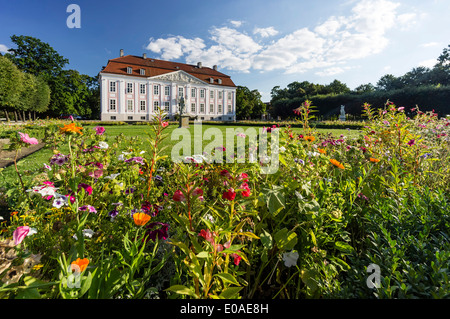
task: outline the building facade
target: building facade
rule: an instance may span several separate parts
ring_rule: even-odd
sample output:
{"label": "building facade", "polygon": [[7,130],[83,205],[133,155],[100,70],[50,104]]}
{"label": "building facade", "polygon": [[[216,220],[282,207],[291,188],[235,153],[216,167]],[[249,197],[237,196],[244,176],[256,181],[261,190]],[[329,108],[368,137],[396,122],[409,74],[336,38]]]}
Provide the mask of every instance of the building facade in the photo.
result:
{"label": "building facade", "polygon": [[149,58],[145,54],[142,56],[124,55],[121,49],[120,57],[109,60],[107,65],[99,74],[101,101],[101,113],[100,117],[102,121],[149,121],[162,108],[169,119],[174,119],[179,114],[181,98],[183,98],[185,107],[183,113],[200,120],[234,121],[236,112],[236,86],[230,77],[218,71],[216,65],[212,68],[202,66],[200,62],[196,65],[192,65]]}

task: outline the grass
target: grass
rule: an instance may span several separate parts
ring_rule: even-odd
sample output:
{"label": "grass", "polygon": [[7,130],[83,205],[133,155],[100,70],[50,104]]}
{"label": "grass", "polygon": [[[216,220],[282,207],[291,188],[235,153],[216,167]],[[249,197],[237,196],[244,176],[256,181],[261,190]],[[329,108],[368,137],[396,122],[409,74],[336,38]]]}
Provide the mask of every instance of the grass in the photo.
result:
{"label": "grass", "polygon": [[[223,137],[223,142],[219,139],[219,145],[226,146],[227,140],[230,142],[234,138],[234,145],[237,145],[236,134],[238,131],[235,129],[241,128],[243,132],[253,127],[239,126],[228,126],[202,125],[200,131],[200,127],[195,125],[190,125],[188,129],[190,137],[192,155],[197,153],[194,145],[200,146],[200,140],[202,143],[202,151],[212,140],[206,139],[205,132],[213,133],[212,128],[218,135],[219,129]],[[48,163],[53,153],[51,149],[44,148],[18,161],[18,166],[25,183],[29,181],[41,171],[44,163]],[[150,150],[150,146],[146,147],[145,143],[149,143],[148,138],[152,136],[150,127],[145,125],[121,125],[119,126],[106,126],[106,142],[111,146],[114,142],[117,135],[122,134],[127,137],[137,137],[143,140],[143,144],[142,149]],[[166,155],[171,156],[172,147],[181,141],[181,138],[177,139],[174,131],[179,127],[176,125],[171,125],[164,130],[167,135],[160,146],[165,148],[161,155]],[[17,183],[17,175],[12,164],[1,171],[0,188],[7,186],[10,183]],[[316,129],[315,131],[320,134],[331,134],[335,137],[339,137],[341,134],[349,138],[358,136],[358,131],[354,130],[338,129]],[[68,146],[64,144],[58,149],[62,154],[68,154]],[[299,134],[304,134],[303,128],[293,128],[294,133]],[[96,126],[86,125],[83,130],[92,129]],[[231,134],[227,134],[227,130],[232,130]],[[258,132],[258,127],[253,128]]]}

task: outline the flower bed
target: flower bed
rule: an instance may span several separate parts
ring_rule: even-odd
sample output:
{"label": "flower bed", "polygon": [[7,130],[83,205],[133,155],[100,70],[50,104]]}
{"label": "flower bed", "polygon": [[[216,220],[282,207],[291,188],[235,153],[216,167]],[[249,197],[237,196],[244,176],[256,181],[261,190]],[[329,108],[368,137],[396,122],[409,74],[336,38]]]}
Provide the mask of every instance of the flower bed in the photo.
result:
{"label": "flower bed", "polygon": [[[449,298],[450,224],[449,120],[437,118],[433,112],[425,114],[417,110],[415,118],[407,118],[403,109],[389,103],[377,114],[366,103],[363,107],[368,120],[361,135],[353,139],[319,134],[309,127],[309,103],[295,111],[300,115],[305,134],[296,134],[289,126],[282,128],[272,127],[264,131],[270,140],[279,134],[279,169],[271,174],[263,174],[264,161],[210,163],[204,156],[193,156],[184,163],[175,163],[160,152],[167,125],[162,114],[156,119],[148,142],[121,136],[107,143],[108,128],[85,129],[77,122],[58,122],[45,129],[44,137],[54,148],[54,154],[30,183],[22,180],[20,168],[16,165],[18,183],[5,200],[9,203],[10,214],[2,223],[2,238],[0,242],[0,297],[5,298],[227,298],[409,298]],[[33,135],[27,136],[18,130],[11,138],[11,150],[17,150],[36,142]],[[369,283],[370,268],[380,270]],[[62,146],[69,149],[61,154]]]}

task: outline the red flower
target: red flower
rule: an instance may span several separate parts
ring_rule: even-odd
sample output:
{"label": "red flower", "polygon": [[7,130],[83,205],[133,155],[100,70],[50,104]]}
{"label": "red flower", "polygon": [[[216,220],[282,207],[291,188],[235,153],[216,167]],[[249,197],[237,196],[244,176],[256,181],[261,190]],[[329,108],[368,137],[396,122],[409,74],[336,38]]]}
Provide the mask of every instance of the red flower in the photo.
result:
{"label": "red flower", "polygon": [[178,190],[174,193],[173,198],[173,200],[179,202],[181,201],[185,201],[185,197],[183,193],[179,190]]}
{"label": "red flower", "polygon": [[242,258],[237,254],[231,254],[231,256],[234,260],[234,264],[236,265],[240,265],[239,264]]}
{"label": "red flower", "polygon": [[223,193],[222,198],[222,199],[226,199],[231,201],[235,199],[236,194],[234,190],[235,189],[230,188],[229,190]]}
{"label": "red flower", "polygon": [[242,191],[242,196],[247,197],[248,197],[252,194],[251,193],[250,189],[247,183],[243,183],[240,187],[240,189],[244,189],[243,193]]}
{"label": "red flower", "polygon": [[248,182],[248,174],[244,173],[242,173],[238,176],[237,180],[240,181]]}
{"label": "red flower", "polygon": [[198,236],[202,237],[209,242],[214,245],[214,234],[209,231],[211,230],[207,229],[207,230],[202,229],[198,235]]}

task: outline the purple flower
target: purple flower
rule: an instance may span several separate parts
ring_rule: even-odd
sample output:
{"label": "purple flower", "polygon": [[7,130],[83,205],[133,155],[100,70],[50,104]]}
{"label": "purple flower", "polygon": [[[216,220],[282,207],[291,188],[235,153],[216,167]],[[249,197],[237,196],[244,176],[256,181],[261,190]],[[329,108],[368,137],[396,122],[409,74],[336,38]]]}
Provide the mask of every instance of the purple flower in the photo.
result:
{"label": "purple flower", "polygon": [[96,126],[98,127],[95,127],[96,134],[99,135],[103,135],[105,131],[105,128],[101,126]]}
{"label": "purple flower", "polygon": [[168,230],[169,224],[160,222],[151,222],[153,223],[149,223],[146,227],[146,233],[147,237],[155,242],[156,238],[166,240],[168,237]]}
{"label": "purple flower", "polygon": [[140,164],[144,164],[143,159],[142,157],[133,157],[124,161],[128,163],[131,162],[135,162]]}
{"label": "purple flower", "polygon": [[412,139],[407,143],[410,147],[411,146],[415,144],[415,140],[413,139]]}
{"label": "purple flower", "polygon": [[118,211],[114,209],[115,210],[110,211],[108,214],[111,218],[115,218],[118,214]]}

